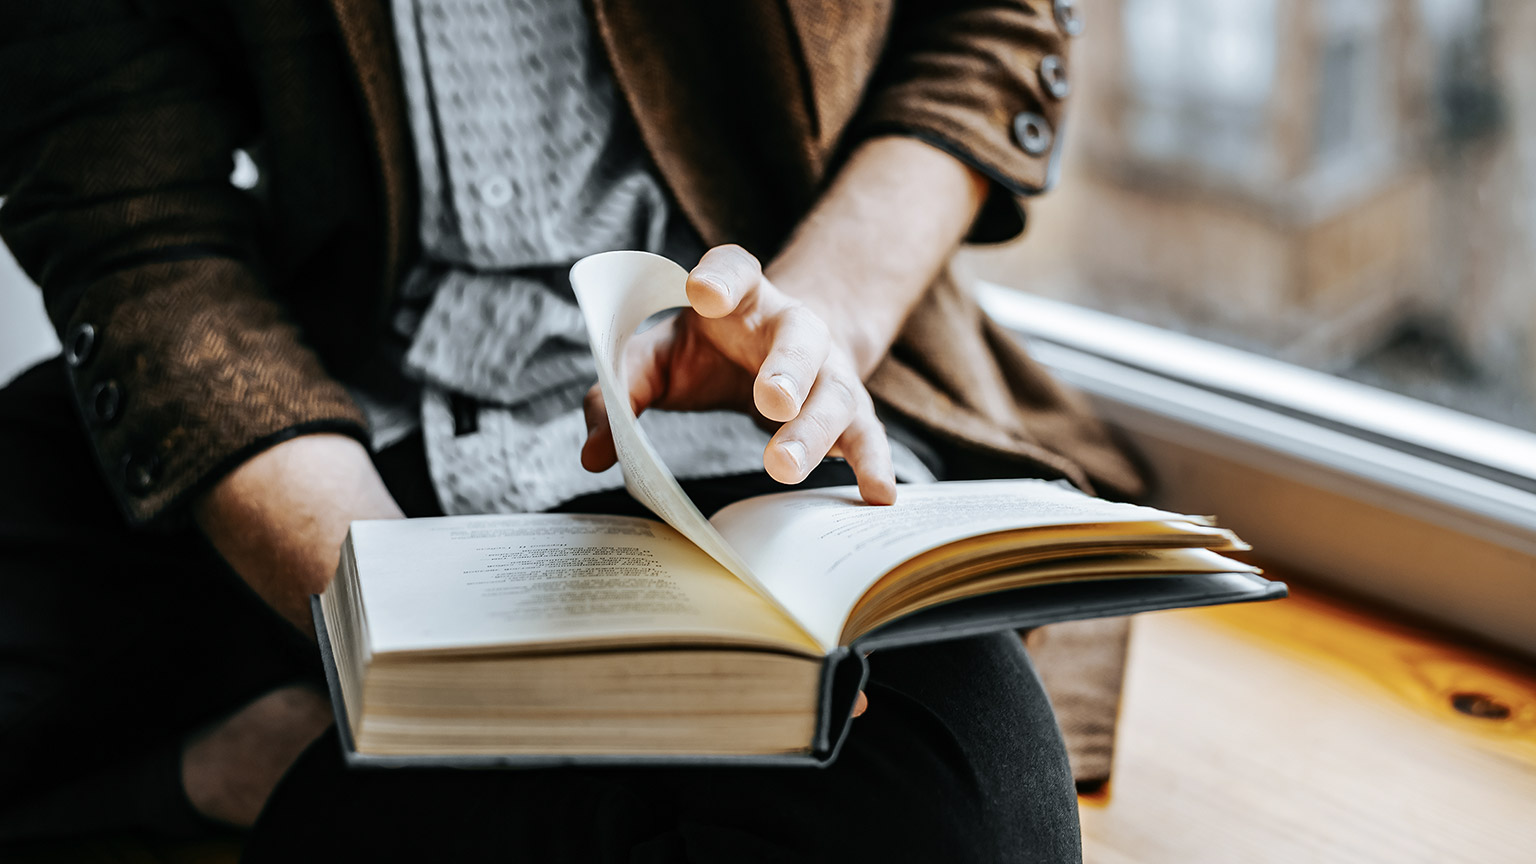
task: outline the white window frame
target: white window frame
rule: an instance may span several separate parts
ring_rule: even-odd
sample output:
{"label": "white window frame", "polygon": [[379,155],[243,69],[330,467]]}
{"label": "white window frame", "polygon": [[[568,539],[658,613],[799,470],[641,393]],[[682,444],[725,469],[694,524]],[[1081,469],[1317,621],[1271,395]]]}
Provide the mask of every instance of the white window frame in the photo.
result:
{"label": "white window frame", "polygon": [[975,287],[978,298],[990,316],[1023,338],[1035,357],[1089,397],[1097,410],[1145,456],[1156,478],[1155,504],[1187,512],[1211,513],[1254,544],[1261,557],[1289,572],[1394,606],[1536,658],[1536,435],[1262,356],[984,282]]}

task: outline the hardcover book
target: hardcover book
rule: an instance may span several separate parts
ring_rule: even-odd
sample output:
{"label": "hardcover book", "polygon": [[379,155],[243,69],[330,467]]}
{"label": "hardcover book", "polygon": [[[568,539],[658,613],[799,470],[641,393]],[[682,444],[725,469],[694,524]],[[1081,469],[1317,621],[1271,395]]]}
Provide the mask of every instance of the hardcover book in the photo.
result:
{"label": "hardcover book", "polygon": [[[789,491],[743,499],[705,520],[661,463],[624,399],[608,399],[608,411],[627,489],[659,518],[573,514],[519,514],[357,522],[352,525],[334,584],[314,602],[316,625],[348,761],[358,765],[541,766],[570,763],[828,764],[847,732],[867,652],[1068,620],[1283,596],[1285,588],[1224,554],[1247,546],[1208,519],[1093,498],[1060,484],[1035,479],[904,484],[894,506],[865,506],[854,487]],[[657,311],[687,305],[682,268],[658,256],[622,251],[583,259],[572,271],[605,394],[629,392],[619,359],[629,336]]]}

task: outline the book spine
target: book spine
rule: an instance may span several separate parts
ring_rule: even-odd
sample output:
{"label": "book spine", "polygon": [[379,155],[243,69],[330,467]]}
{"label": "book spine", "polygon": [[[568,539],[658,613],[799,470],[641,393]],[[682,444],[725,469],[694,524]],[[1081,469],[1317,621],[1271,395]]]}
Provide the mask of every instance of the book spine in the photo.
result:
{"label": "book spine", "polygon": [[834,762],[850,730],[858,694],[863,688],[868,678],[868,664],[862,652],[853,651],[846,647],[841,647],[829,655],[823,667],[818,721],[813,753],[818,764],[824,768]]}

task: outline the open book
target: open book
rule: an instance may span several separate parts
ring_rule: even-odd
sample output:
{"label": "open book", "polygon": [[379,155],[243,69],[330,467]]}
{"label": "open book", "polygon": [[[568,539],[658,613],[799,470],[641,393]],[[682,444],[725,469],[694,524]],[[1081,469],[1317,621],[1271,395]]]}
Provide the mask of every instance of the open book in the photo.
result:
{"label": "open book", "polygon": [[[904,485],[893,507],[864,506],[855,487],[790,491],[742,500],[705,519],[662,464],[624,399],[606,399],[625,486],[662,521],[603,515],[537,514],[355,522],[345,543],[336,580],[315,603],[317,627],[348,759],[357,764],[541,765],[562,763],[717,761],[824,764],[834,758],[865,671],[865,652],[1071,619],[1282,596],[1285,588],[1221,553],[1247,547],[1206,519],[1095,499],[1061,485],[1033,479]],[[571,270],[605,393],[628,393],[621,359],[627,340],[654,312],[685,305],[685,271],[666,259],[634,251],[585,258]]]}

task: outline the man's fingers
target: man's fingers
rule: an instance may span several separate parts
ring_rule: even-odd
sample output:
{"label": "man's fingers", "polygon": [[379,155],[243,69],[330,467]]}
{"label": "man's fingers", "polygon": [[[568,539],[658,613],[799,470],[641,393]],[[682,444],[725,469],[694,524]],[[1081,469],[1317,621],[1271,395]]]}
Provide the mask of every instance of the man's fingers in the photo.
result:
{"label": "man's fingers", "polygon": [[861,496],[867,503],[875,505],[894,505],[897,494],[889,441],[884,428],[872,411],[857,417],[840,438],[833,452],[843,457],[855,473]]}
{"label": "man's fingers", "polygon": [[583,400],[583,410],[588,436],[581,450],[580,459],[583,468],[594,473],[601,472],[616,463],[617,459],[616,451],[600,387],[595,384],[589,390]]}
{"label": "man's fingers", "polygon": [[828,357],[830,346],[830,338],[826,324],[810,310],[802,306],[793,306],[778,317],[771,347],[758,372],[754,385],[754,405],[768,419],[780,422],[790,421],[798,415]]}
{"label": "man's fingers", "polygon": [[770,441],[764,455],[764,465],[770,476],[782,483],[798,483],[823,459],[852,420],[857,406],[856,398],[848,385],[832,374],[824,374],[817,381],[799,414],[779,429]]}
{"label": "man's fingers", "polygon": [[740,246],[731,244],[712,248],[703,255],[698,265],[690,272],[686,284],[687,295],[694,311],[706,318],[720,318],[732,314],[747,296],[757,289],[763,279],[760,262]]}
{"label": "man's fingers", "polygon": [[[664,393],[665,386],[664,356],[670,345],[670,322],[633,337],[626,352],[626,364],[629,382],[631,410],[638,416]],[[583,399],[583,413],[588,435],[581,452],[581,463],[587,471],[600,472],[616,463],[617,455],[603,393],[599,385],[593,384]]]}
{"label": "man's fingers", "polygon": [[866,694],[861,689],[857,696],[856,703],[853,710],[853,717],[857,718],[863,714],[868,708],[868,700]]}
{"label": "man's fingers", "polygon": [[765,467],[770,476],[782,483],[799,483],[834,447],[856,473],[862,499],[871,504],[893,504],[896,497],[895,481],[888,440],[867,393],[852,374],[833,366],[824,368],[798,416],[783,425],[770,441],[764,455]]}
{"label": "man's fingers", "polygon": [[853,421],[862,401],[868,401],[859,383],[850,381],[849,376],[825,367],[813,386],[799,414],[780,428],[770,441],[764,453],[765,469],[774,479],[782,483],[798,483],[820,462]]}

